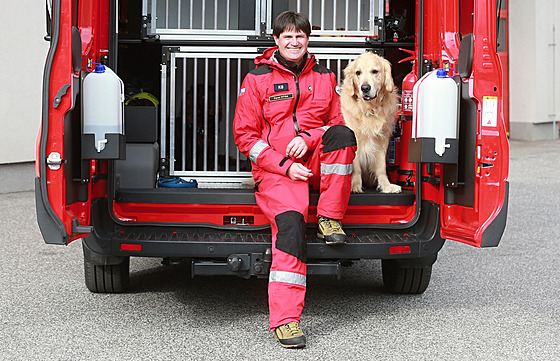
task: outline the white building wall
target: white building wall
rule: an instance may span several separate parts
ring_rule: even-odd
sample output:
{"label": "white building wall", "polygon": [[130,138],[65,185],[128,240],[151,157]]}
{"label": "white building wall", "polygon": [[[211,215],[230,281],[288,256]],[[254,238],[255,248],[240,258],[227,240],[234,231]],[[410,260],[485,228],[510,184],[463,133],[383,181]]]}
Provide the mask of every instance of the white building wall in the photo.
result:
{"label": "white building wall", "polygon": [[48,49],[48,43],[42,39],[46,32],[45,19],[45,2],[36,0],[20,0],[16,2],[5,0],[0,0],[3,9],[0,13],[0,46],[0,83],[2,87],[0,98],[0,158],[0,164],[28,162],[33,161],[35,157],[35,141],[41,117],[41,100],[43,67]]}
{"label": "white building wall", "polygon": [[510,0],[508,14],[509,18],[510,104],[510,135],[512,139],[532,140],[551,139],[558,139],[558,127],[557,123],[560,111],[560,51],[558,44],[560,37],[560,4],[555,0],[538,0],[516,1]]}
{"label": "white building wall", "polygon": [[2,87],[0,95],[0,193],[31,190],[34,186],[34,173],[35,144],[41,116],[42,72],[49,45],[43,38],[46,33],[45,1],[33,0],[20,0],[16,2],[7,0],[0,0],[3,10],[0,14],[0,81]]}

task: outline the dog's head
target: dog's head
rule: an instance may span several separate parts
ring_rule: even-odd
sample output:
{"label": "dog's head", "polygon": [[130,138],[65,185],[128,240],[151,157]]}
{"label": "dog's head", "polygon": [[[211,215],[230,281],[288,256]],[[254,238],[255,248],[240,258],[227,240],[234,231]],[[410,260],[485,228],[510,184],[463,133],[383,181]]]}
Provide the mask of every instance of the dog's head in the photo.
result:
{"label": "dog's head", "polygon": [[344,77],[343,86],[347,92],[353,96],[358,97],[367,102],[371,102],[384,92],[392,93],[394,86],[391,74],[391,64],[385,59],[371,52],[365,52],[349,64],[344,70]]}

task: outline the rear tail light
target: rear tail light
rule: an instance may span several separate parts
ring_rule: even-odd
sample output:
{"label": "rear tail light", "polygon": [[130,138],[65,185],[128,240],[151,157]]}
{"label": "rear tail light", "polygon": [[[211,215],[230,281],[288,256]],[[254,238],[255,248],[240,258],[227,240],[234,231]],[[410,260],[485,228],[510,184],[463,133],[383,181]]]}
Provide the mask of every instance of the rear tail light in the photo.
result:
{"label": "rear tail light", "polygon": [[122,243],[120,246],[121,251],[133,251],[138,252],[142,251],[142,245],[140,244],[130,244]]}
{"label": "rear tail light", "polygon": [[391,246],[389,249],[389,253],[392,254],[410,253],[410,246]]}

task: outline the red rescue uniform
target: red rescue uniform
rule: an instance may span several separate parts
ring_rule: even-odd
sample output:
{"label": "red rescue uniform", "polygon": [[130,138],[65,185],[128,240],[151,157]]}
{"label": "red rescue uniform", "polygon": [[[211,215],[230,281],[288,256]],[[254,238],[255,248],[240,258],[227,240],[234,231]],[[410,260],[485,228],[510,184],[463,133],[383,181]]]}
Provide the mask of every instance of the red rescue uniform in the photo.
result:
{"label": "red rescue uniform", "polygon": [[[306,284],[306,226],[308,211],[310,186],[320,191],[317,214],[327,218],[342,219],[347,208],[351,187],[352,164],[356,150],[356,142],[353,132],[345,126],[340,109],[340,100],[335,91],[336,82],[334,74],[315,60],[309,53],[299,74],[287,69],[276,60],[276,47],[272,47],[255,59],[256,69],[247,74],[240,90],[236,108],[233,129],[237,146],[252,162],[252,171],[255,182],[255,195],[257,203],[271,224],[273,257],[269,279],[270,330],[293,321],[299,323],[304,303]],[[295,136],[302,136],[308,147],[308,152],[301,158],[290,158],[286,156],[287,145]],[[300,162],[312,171],[313,175],[308,182],[291,180],[287,175],[288,168],[295,162]]]}

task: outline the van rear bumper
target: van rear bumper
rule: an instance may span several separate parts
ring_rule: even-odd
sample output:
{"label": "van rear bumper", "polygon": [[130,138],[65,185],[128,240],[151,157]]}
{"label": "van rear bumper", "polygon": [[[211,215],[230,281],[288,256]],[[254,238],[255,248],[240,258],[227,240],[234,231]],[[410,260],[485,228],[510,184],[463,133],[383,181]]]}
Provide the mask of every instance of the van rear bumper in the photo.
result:
{"label": "van rear bumper", "polygon": [[[226,259],[233,254],[263,254],[271,245],[270,229],[246,230],[203,227],[187,227],[162,223],[148,226],[128,225],[117,224],[110,218],[106,199],[102,198],[93,202],[92,213],[93,232],[83,240],[89,249],[99,254],[107,256],[127,256],[173,258]],[[368,228],[362,228],[358,225],[348,225],[343,228],[349,237],[349,242],[341,246],[329,246],[316,238],[316,225],[308,223],[307,244],[308,260],[332,260],[422,258],[437,254],[444,242],[440,235],[439,205],[423,200],[420,217],[416,223],[407,229],[395,230]]]}

